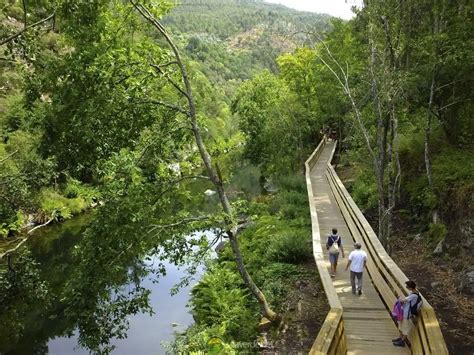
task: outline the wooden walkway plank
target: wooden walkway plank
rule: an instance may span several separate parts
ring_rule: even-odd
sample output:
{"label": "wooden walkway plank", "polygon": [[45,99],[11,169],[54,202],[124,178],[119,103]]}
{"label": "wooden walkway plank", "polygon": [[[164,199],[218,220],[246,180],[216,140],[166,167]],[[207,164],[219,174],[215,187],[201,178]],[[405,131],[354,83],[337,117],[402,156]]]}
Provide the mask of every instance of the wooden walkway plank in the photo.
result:
{"label": "wooden walkway plank", "polygon": [[[398,337],[398,331],[371,280],[367,272],[364,272],[363,291],[361,296],[352,294],[350,282],[350,271],[344,271],[349,253],[353,250],[354,241],[328,181],[326,177],[327,165],[332,155],[335,143],[329,142],[323,149],[319,158],[311,171],[311,184],[313,188],[313,202],[316,208],[321,243],[324,243],[332,228],[336,227],[341,237],[346,255],[346,258],[339,257],[339,263],[336,276],[333,280],[334,287],[344,310],[343,315],[348,354],[410,354],[409,348],[393,347],[391,339]],[[328,269],[330,265],[325,252],[324,258]]]}
{"label": "wooden walkway plank", "polygon": [[[406,295],[408,291],[404,284],[407,278],[385,250],[367,221],[352,199],[337,175],[333,167],[329,165],[335,150],[335,142],[329,142],[324,138],[310,157],[305,163],[306,171],[306,181],[311,214],[313,254],[330,307],[327,317],[310,352],[314,354],[409,354],[411,349],[392,346],[391,340],[399,335],[394,322],[390,318],[388,309],[398,295]],[[347,257],[352,250],[354,241],[361,243],[369,258],[364,275],[363,292],[361,296],[352,294],[348,271],[344,271],[347,261],[340,255],[337,276],[331,280],[330,275],[330,266],[325,248],[326,239],[334,227],[339,230]],[[448,351],[433,309],[425,299],[417,325],[409,336],[412,343],[411,353],[416,354],[424,354],[447,355]]]}

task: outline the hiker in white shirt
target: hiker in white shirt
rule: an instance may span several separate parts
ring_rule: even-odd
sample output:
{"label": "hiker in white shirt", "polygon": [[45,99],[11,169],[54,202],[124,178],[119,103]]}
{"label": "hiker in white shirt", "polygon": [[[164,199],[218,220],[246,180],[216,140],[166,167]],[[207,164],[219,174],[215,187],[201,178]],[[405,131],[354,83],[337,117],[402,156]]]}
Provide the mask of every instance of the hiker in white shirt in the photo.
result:
{"label": "hiker in white shirt", "polygon": [[362,279],[363,271],[366,265],[367,261],[367,256],[366,252],[361,250],[361,243],[354,243],[355,250],[350,253],[348,258],[348,262],[345,269],[346,271],[350,266],[350,276],[352,289],[352,293],[355,294],[356,292],[356,277],[357,279],[357,290],[359,297],[362,293]]}

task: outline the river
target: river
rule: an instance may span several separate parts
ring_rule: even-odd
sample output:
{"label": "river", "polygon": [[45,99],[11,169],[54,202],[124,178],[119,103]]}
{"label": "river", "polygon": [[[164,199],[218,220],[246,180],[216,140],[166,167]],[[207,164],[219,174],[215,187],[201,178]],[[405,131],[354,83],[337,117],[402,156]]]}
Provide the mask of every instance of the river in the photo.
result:
{"label": "river", "polygon": [[[129,328],[126,339],[113,340],[112,344],[116,347],[112,354],[165,354],[166,350],[160,343],[173,340],[175,331],[182,332],[194,321],[186,306],[189,299],[189,291],[195,281],[191,282],[189,286],[181,288],[177,294],[171,296],[170,290],[186,274],[185,270],[179,268],[172,264],[164,263],[167,271],[165,276],[161,276],[158,283],[152,281],[151,275],[142,279],[142,286],[150,290],[150,304],[154,311],[153,315],[139,313],[129,316]],[[46,279],[53,291],[62,287],[74,266],[71,262],[71,253],[74,247],[79,241],[92,216],[84,215],[62,224],[46,228],[36,234],[28,241],[27,246],[36,261],[40,263],[42,277]],[[22,354],[55,354],[59,355],[76,354],[89,354],[89,349],[78,347],[75,333],[70,337],[63,335],[65,329],[72,328],[62,317],[51,313],[47,316],[52,320],[45,320],[44,315],[31,304],[28,313],[32,315],[24,322],[27,328],[26,335],[21,337],[15,344],[9,343],[7,338],[0,342],[0,353],[5,355]],[[202,268],[196,274],[195,280],[201,276],[203,272]],[[60,305],[52,305],[52,310],[57,309]],[[43,307],[42,303],[38,303],[37,308]]]}
{"label": "river", "polygon": [[[192,315],[188,312],[186,307],[189,297],[190,286],[182,288],[178,293],[172,296],[170,294],[170,290],[185,273],[174,265],[166,264],[167,268],[167,275],[161,278],[158,284],[152,282],[149,278],[144,281],[143,286],[151,290],[150,303],[156,313],[150,317],[148,314],[136,314],[130,318],[130,326],[126,339],[111,341],[116,347],[112,353],[125,355],[132,354],[165,354],[165,348],[160,344],[164,341],[169,341],[173,340],[175,331],[183,331],[193,322]],[[49,354],[65,355],[68,354],[89,354],[89,350],[77,348],[77,339],[74,335],[73,337],[60,337],[49,340],[48,345]]]}
{"label": "river", "polygon": [[[47,285],[48,292],[46,298],[35,297],[38,292],[31,283],[20,284],[17,292],[0,311],[0,355],[44,354],[90,354],[89,349],[78,347],[77,336],[77,319],[66,316],[67,294],[66,285],[74,276],[74,271],[79,268],[78,261],[73,255],[74,248],[81,241],[86,227],[92,219],[92,214],[84,214],[64,223],[46,227],[35,232],[26,245],[38,265],[24,274],[26,279],[37,277]],[[189,299],[189,292],[195,281],[172,296],[169,291],[187,273],[172,264],[164,262],[166,269],[166,276],[160,276],[157,283],[153,281],[153,275],[141,275],[141,286],[150,290],[149,304],[154,311],[154,315],[132,312],[128,315],[129,326],[126,339],[112,339],[111,344],[115,346],[112,354],[164,354],[166,350],[161,343],[173,340],[175,332],[182,332],[194,321],[186,306]],[[260,194],[259,170],[251,166],[242,166],[234,176],[229,187],[231,198],[250,198]],[[97,278],[119,280],[124,274],[108,273],[104,267],[102,272],[94,271],[78,283],[85,285],[81,290],[81,295],[89,289],[89,276],[92,287],[97,286]],[[201,211],[218,204],[217,196],[207,197],[204,205],[196,207]],[[207,187],[199,179],[194,192],[201,194]],[[103,292],[103,282],[99,288],[90,288],[94,298],[97,292]],[[75,307],[75,316],[81,316],[83,308]],[[202,267],[195,276],[195,280],[203,274]],[[128,265],[126,259],[123,265],[133,268],[134,263]],[[104,244],[98,243],[97,248],[107,248]],[[206,233],[207,239],[212,238],[212,233]],[[80,299],[87,302],[87,296]]]}

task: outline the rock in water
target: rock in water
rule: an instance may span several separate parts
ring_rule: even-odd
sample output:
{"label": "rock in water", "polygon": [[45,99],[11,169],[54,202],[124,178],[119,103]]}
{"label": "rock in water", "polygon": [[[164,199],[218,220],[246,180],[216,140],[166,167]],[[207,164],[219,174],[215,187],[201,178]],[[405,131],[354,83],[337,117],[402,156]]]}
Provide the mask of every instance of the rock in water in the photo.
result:
{"label": "rock in water", "polygon": [[207,196],[212,196],[217,193],[216,192],[216,191],[208,189],[209,190],[207,190],[203,193]]}

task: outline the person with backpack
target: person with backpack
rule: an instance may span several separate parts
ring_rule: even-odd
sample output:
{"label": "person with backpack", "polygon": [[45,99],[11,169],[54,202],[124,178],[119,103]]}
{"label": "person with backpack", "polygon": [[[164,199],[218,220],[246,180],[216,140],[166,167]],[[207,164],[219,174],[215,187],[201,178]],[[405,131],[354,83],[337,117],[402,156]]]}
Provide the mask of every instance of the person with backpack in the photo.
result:
{"label": "person with backpack", "polygon": [[[348,262],[345,269],[346,271],[350,266],[350,277],[352,289],[352,294],[356,294],[356,288],[359,296],[362,294],[362,280],[363,272],[367,262],[367,255],[365,251],[361,250],[361,244],[357,242],[354,245],[355,250],[350,253],[348,257]],[[357,279],[357,286],[356,283],[356,277]]]}
{"label": "person with backpack", "polygon": [[341,253],[343,258],[345,257],[344,250],[343,251],[342,241],[341,237],[337,234],[338,232],[336,228],[332,228],[332,234],[328,236],[326,245],[326,249],[328,250],[330,265],[331,263],[331,277],[335,278],[336,272],[339,253]]}
{"label": "person with backpack", "polygon": [[403,309],[403,319],[398,320],[398,327],[400,335],[398,338],[392,340],[393,345],[403,347],[406,345],[410,346],[410,343],[408,339],[408,336],[414,323],[414,319],[417,317],[422,304],[422,298],[419,292],[416,287],[416,283],[410,280],[405,282],[407,289],[408,287],[409,292],[408,296],[404,298],[400,296],[399,300],[402,305]]}

